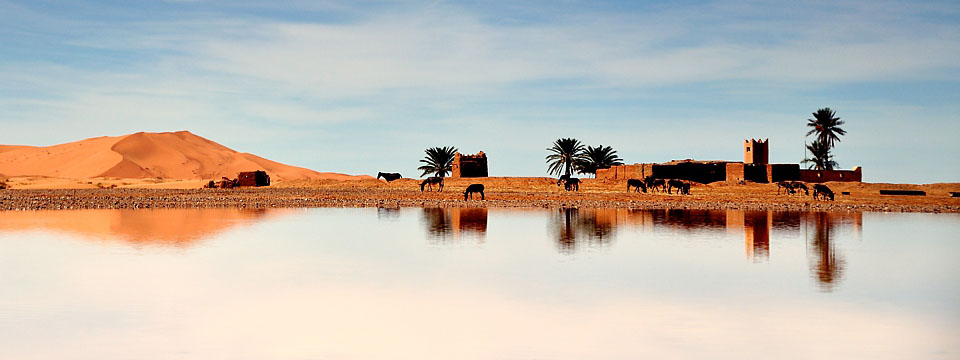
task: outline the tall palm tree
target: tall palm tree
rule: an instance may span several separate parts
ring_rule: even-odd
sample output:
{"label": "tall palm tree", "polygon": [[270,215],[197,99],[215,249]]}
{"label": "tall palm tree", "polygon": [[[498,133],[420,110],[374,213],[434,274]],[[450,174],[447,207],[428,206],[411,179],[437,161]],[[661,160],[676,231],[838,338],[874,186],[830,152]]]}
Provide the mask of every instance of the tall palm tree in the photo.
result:
{"label": "tall palm tree", "polygon": [[834,147],[835,143],[840,141],[839,136],[845,135],[846,131],[839,127],[845,123],[837,117],[835,111],[828,108],[822,108],[813,113],[814,119],[808,119],[807,126],[812,128],[807,134],[807,136],[815,134],[818,141],[829,149]]}
{"label": "tall palm tree", "polygon": [[447,173],[451,171],[455,153],[459,150],[451,145],[447,147],[436,147],[425,149],[426,157],[419,161],[425,164],[417,169],[423,171],[422,176],[432,173],[440,177],[445,177]]}
{"label": "tall palm tree", "polygon": [[568,176],[571,174],[578,160],[582,158],[585,148],[578,139],[571,138],[559,138],[553,144],[553,146],[546,149],[552,153],[545,158],[548,164],[548,174],[559,174],[562,172]]}
{"label": "tall palm tree", "polygon": [[818,140],[817,140],[805,146],[812,156],[803,160],[803,163],[808,163],[810,164],[808,168],[818,170],[832,170],[838,166],[837,162],[833,160],[833,157],[830,153],[830,148],[822,143]]}
{"label": "tall palm tree", "polygon": [[622,159],[618,157],[616,152],[612,147],[608,146],[604,147],[602,144],[597,147],[587,146],[583,154],[584,156],[577,162],[577,171],[581,173],[589,173],[595,175],[597,170],[610,168],[611,166],[623,164]]}

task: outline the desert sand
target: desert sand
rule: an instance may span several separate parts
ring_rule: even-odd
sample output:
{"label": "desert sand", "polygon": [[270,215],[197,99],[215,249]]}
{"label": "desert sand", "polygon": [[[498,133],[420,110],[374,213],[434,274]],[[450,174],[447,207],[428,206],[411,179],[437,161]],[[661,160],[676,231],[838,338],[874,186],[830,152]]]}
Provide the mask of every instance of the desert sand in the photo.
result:
{"label": "desert sand", "polygon": [[[274,208],[319,207],[520,207],[553,208],[569,207],[651,209],[673,208],[682,209],[723,209],[813,211],[960,212],[960,198],[950,197],[950,191],[960,191],[960,183],[916,185],[853,183],[826,183],[838,194],[835,201],[815,200],[811,195],[795,194],[777,194],[776,184],[694,184],[689,195],[627,192],[625,182],[585,179],[578,192],[563,191],[552,178],[491,177],[472,179],[446,179],[444,191],[420,191],[417,179],[401,179],[390,183],[373,179],[354,181],[332,180],[296,180],[280,182],[269,187],[226,189],[186,189],[130,188],[88,189],[14,189],[0,190],[0,210],[117,209],[162,208]],[[471,183],[483,183],[486,188],[486,200],[463,200],[463,190]],[[928,196],[895,196],[879,195],[879,189],[924,189]]]}
{"label": "desert sand", "polygon": [[[0,210],[187,208],[345,207],[567,207],[744,209],[960,212],[960,198],[951,197],[951,192],[960,192],[960,183],[915,185],[854,183],[827,183],[838,194],[835,201],[816,200],[809,195],[778,195],[776,184],[694,184],[690,195],[626,192],[626,181],[585,179],[579,192],[568,192],[556,186],[556,179],[541,177],[494,177],[470,179],[447,179],[444,191],[420,191],[418,179],[404,179],[388,182],[365,175],[358,176],[318,171],[283,164],[234,150],[186,131],[167,133],[139,133],[123,136],[95,138],[47,147],[0,145],[0,179],[8,189],[0,190]],[[265,170],[271,177],[272,185],[264,188],[200,189],[207,181],[236,176],[239,171]],[[462,191],[472,183],[485,184],[486,200],[463,201]],[[927,196],[887,196],[878,194],[880,189],[926,190]]]}
{"label": "desert sand", "polygon": [[[218,180],[222,177],[235,177],[240,171],[266,170],[274,181],[307,179],[360,180],[370,176],[354,176],[336,173],[323,173],[304,168],[282,164],[247,153],[241,153],[187,131],[177,132],[151,133],[143,132],[120,136],[94,138],[58,145],[43,147],[15,145],[0,145],[0,178],[12,178],[13,187],[29,188],[33,185],[49,188],[95,188],[97,183],[122,186],[124,182],[128,185],[143,186],[169,179],[182,180]],[[196,187],[194,183],[181,185],[185,188]]]}

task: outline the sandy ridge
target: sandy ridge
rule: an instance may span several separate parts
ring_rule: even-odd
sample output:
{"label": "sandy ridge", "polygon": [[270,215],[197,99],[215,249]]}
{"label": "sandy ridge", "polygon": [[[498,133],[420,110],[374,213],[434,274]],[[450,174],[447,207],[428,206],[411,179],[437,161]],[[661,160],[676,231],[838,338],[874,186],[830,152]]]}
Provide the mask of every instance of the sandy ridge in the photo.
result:
{"label": "sandy ridge", "polygon": [[15,145],[0,145],[0,173],[7,177],[30,176],[69,179],[117,178],[136,179],[218,179],[223,176],[234,177],[240,171],[266,170],[274,181],[305,179],[323,179],[352,180],[370,178],[369,176],[354,176],[336,173],[323,173],[300,167],[292,166],[273,161],[248,153],[241,153],[210,140],[185,131],[153,133],[141,132],[127,135],[98,137],[64,144],[42,147]]}

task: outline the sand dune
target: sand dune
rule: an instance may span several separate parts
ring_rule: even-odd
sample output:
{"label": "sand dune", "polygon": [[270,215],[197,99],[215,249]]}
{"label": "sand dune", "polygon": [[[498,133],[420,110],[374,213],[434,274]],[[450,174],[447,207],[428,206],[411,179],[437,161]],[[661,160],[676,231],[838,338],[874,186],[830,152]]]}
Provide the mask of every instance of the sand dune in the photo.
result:
{"label": "sand dune", "polygon": [[92,178],[129,178],[136,179],[151,178],[174,179],[218,179],[223,176],[234,177],[241,171],[265,170],[274,181],[305,179],[319,179],[348,180],[371,178],[367,176],[357,176],[335,173],[324,173],[271,161],[248,153],[241,153],[187,131],[152,133],[143,132],[122,136],[93,138],[70,143],[44,147],[0,145],[0,174],[10,177],[21,176],[36,176],[79,179]]}

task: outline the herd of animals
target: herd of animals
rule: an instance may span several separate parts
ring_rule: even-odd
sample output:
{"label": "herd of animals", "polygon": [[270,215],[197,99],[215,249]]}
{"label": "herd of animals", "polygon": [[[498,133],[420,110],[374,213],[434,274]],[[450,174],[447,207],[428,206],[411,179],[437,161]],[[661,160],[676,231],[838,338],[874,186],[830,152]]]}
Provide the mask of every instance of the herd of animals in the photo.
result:
{"label": "herd of animals", "polygon": [[[662,179],[649,176],[643,179],[627,179],[627,191],[633,189],[637,192],[647,193],[649,188],[650,192],[657,191],[672,194],[675,190],[677,194],[690,195],[691,182],[677,179]],[[805,183],[793,181],[782,181],[777,183],[779,196],[782,190],[784,194],[798,194],[801,189],[805,195],[809,195],[809,188]],[[834,192],[824,184],[813,184],[813,199],[834,200]],[[426,189],[433,191],[436,185],[438,193],[443,191],[443,177],[428,177],[420,183],[421,193]],[[562,186],[567,191],[579,191],[580,179],[571,177],[563,174],[557,181],[557,186]],[[481,200],[485,200],[484,185],[480,184],[470,184],[464,192],[464,200],[473,199],[473,194],[480,193]],[[377,178],[382,178],[389,182],[402,178],[400,173],[387,173],[379,172]]]}

